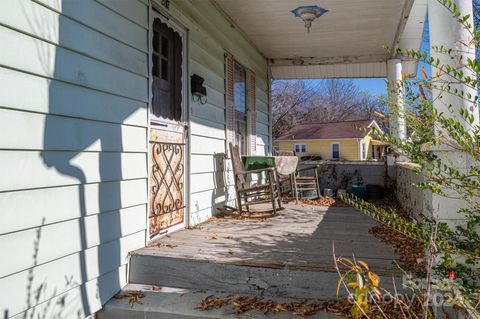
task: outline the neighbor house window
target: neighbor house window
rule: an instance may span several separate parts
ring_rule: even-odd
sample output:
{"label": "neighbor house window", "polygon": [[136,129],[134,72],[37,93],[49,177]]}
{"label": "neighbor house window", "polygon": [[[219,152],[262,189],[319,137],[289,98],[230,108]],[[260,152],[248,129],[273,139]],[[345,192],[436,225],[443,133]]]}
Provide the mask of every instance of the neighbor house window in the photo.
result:
{"label": "neighbor house window", "polygon": [[277,146],[273,146],[273,155],[277,155],[279,151],[279,147]]}
{"label": "neighbor house window", "polygon": [[307,149],[306,144],[295,144],[294,147],[294,151],[297,153],[306,153]]}
{"label": "neighbor house window", "polygon": [[367,150],[366,145],[367,147],[366,143],[363,142],[361,145],[362,154],[361,157],[362,155],[361,159],[366,159]]}
{"label": "neighbor house window", "polygon": [[339,160],[340,158],[340,144],[338,143],[335,143],[331,144],[331,159],[335,160]]}
{"label": "neighbor house window", "polygon": [[236,61],[234,64],[234,70],[233,74],[234,82],[233,88],[234,92],[235,123],[235,143],[238,147],[242,155],[247,153],[247,119],[246,90],[246,69],[238,63]]}

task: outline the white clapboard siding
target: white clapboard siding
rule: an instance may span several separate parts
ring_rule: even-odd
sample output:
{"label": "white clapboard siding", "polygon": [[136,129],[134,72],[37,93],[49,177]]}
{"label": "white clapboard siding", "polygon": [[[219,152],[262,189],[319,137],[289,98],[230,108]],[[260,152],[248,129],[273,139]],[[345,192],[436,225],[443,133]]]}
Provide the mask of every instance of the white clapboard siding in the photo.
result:
{"label": "white clapboard siding", "polygon": [[211,122],[213,121],[198,119],[192,119],[191,124],[191,134],[195,135],[200,136],[219,139],[225,139],[225,127],[223,123]]}
{"label": "white clapboard siding", "polygon": [[[50,79],[0,67],[0,87],[5,88],[0,95],[0,107],[5,107],[41,113],[47,113],[117,123],[141,126],[147,126],[147,103],[117,96],[55,80]],[[28,94],[26,94],[26,88],[28,88]]]}
{"label": "white clapboard siding", "polygon": [[225,154],[225,141],[222,139],[216,139],[207,137],[199,136],[191,136],[191,144],[190,148],[192,154],[208,154],[212,155],[219,154]]}
{"label": "white clapboard siding", "polygon": [[126,283],[126,265],[122,265],[121,267],[94,279],[45,301],[30,309],[13,316],[13,319],[33,318],[37,315],[51,314],[51,318],[60,317],[66,318],[67,314],[75,314],[74,318],[85,318],[90,313],[85,313],[84,305],[82,301],[85,295],[87,296],[87,303],[91,313],[93,313],[101,309],[102,305],[106,303],[110,298],[113,295],[118,291],[118,287],[123,287]]}
{"label": "white clapboard siding", "polygon": [[108,7],[119,14],[128,19],[147,29],[148,27],[148,5],[140,6],[133,1],[104,0],[95,0],[98,2]]}
{"label": "white clapboard siding", "polygon": [[[4,260],[0,272],[0,278],[29,268],[38,265],[102,244],[133,234],[144,229],[146,222],[146,204],[137,206],[72,220],[22,231],[0,236],[0,247]],[[35,244],[38,251],[35,260],[32,260],[32,254]],[[64,241],[63,245],[58,245],[59,238],[69,239]]]}
{"label": "white clapboard siding", "polygon": [[[145,67],[148,59],[148,54],[135,49],[69,18],[64,16],[30,0],[3,0],[2,4],[3,8],[0,12],[0,23],[25,33],[32,35],[41,39],[77,52],[131,71],[147,77],[148,71]],[[119,3],[131,3],[126,1],[115,1]],[[143,11],[147,11],[145,6]],[[77,40],[82,38],[82,42]]]}
{"label": "white clapboard siding", "polygon": [[[10,49],[0,51],[0,65],[6,66],[27,72],[76,84],[135,99],[142,101],[147,101],[148,90],[147,85],[148,79],[143,76],[138,75],[74,52],[54,45],[16,31],[4,27],[0,27],[0,37],[4,45]],[[77,1],[66,1],[68,3]],[[31,54],[24,54],[28,52]]]}
{"label": "white clapboard siding", "polygon": [[0,191],[10,191],[35,188],[61,186],[108,181],[116,181],[141,178],[146,178],[146,153],[114,153],[84,152],[80,153],[70,152],[45,151],[41,152],[35,151],[0,151],[0,175],[2,179],[0,185]]}
{"label": "white clapboard siding", "polygon": [[225,185],[225,181],[223,172],[216,172],[212,173],[204,173],[192,174],[190,178],[191,183],[190,188],[192,194],[199,192],[202,192],[207,190],[222,189]]}
{"label": "white clapboard siding", "polygon": [[192,163],[196,163],[191,168],[191,174],[204,173],[210,173],[218,171],[224,171],[229,169],[231,165],[225,165],[225,154],[221,153],[216,156],[214,156],[207,154],[192,154],[191,157]]}
{"label": "white clapboard siding", "polygon": [[81,252],[67,256],[33,268],[33,271],[26,270],[0,279],[0,299],[7,305],[9,305],[9,314],[14,315],[26,310],[28,306],[25,302],[25,297],[27,296],[29,285],[33,288],[32,291],[36,291],[41,287],[35,302],[40,303],[45,301],[79,285],[80,283],[88,281],[110,272],[126,264],[126,260],[125,255],[144,241],[144,232],[139,232],[98,246],[87,249]]}
{"label": "white clapboard siding", "polygon": [[268,113],[262,112],[257,111],[257,122],[260,123],[267,125],[269,125],[269,118]]}
{"label": "white clapboard siding", "polygon": [[234,187],[222,187],[224,188],[219,188],[196,193],[192,194],[190,201],[191,211],[194,212],[214,207],[217,205],[223,205],[227,201],[236,197]]}
{"label": "white clapboard siding", "polygon": [[[0,206],[2,210],[1,218],[7,222],[0,222],[0,235],[49,224],[58,223],[63,221],[74,220],[84,216],[94,215],[99,213],[117,210],[123,207],[137,206],[147,202],[147,184],[145,179],[97,183],[90,184],[19,191],[15,192],[0,192]],[[140,220],[144,217],[139,215]]]}
{"label": "white clapboard siding", "polygon": [[125,284],[128,252],[144,246],[146,237],[147,196],[148,58],[148,5],[139,1],[114,1],[0,0],[0,37],[6,50],[0,50],[0,126],[2,130],[0,137],[0,251],[5,255],[0,272],[0,310],[6,317],[83,318],[98,310]]}
{"label": "white clapboard siding", "polygon": [[198,118],[211,121],[216,123],[225,124],[225,112],[224,108],[211,104],[208,102],[204,104],[197,102],[192,101],[191,106],[191,111],[192,121],[194,121],[194,118]]}
{"label": "white clapboard siding", "polygon": [[192,59],[190,63],[190,70],[191,74],[202,74],[205,80],[204,85],[212,89],[213,89],[222,94],[224,93],[224,80],[223,76],[222,76],[217,73],[213,72],[210,68],[199,63]]}
{"label": "white clapboard siding", "polygon": [[[267,114],[269,113],[268,108],[268,103],[265,101],[259,98],[258,95],[257,96],[256,102],[257,104],[257,111],[263,112],[263,113]],[[257,86],[257,93],[262,92],[264,91],[259,90]],[[262,93],[264,94],[266,93]]]}
{"label": "white clapboard siding", "polygon": [[147,128],[120,125],[60,116],[39,114],[14,110],[0,109],[0,127],[8,134],[0,134],[0,149],[60,150],[75,151],[73,150],[122,152],[145,152],[147,148],[146,142],[147,138]]}
{"label": "white clapboard siding", "polygon": [[265,136],[268,136],[269,134],[269,126],[263,123],[261,123],[257,121],[257,134]]}
{"label": "white clapboard siding", "polygon": [[[222,63],[223,57],[223,51],[220,50],[218,53],[213,52],[203,46],[191,40],[189,49],[190,55],[197,66],[201,66],[205,69],[208,69],[211,73],[216,75],[223,80],[224,76],[224,64]],[[222,86],[223,88],[223,81]]]}
{"label": "white clapboard siding", "polygon": [[[127,44],[135,48],[144,52],[148,52],[148,42],[145,28],[122,16],[105,6],[93,0],[71,1],[47,0],[34,0],[66,16],[78,21],[111,37]],[[129,1],[134,3],[131,5],[144,6],[141,2]],[[143,22],[145,25],[147,22]]]}

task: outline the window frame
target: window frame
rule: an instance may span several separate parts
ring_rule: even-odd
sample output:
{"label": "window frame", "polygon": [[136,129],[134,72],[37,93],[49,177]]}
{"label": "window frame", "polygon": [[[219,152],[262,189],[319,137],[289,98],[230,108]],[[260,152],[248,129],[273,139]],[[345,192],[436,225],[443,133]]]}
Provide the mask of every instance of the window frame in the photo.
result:
{"label": "window frame", "polygon": [[[341,147],[339,142],[333,142],[335,143],[331,143],[330,152],[331,150],[330,155],[330,159],[333,160],[340,160],[341,154]],[[333,149],[334,145],[338,145],[338,158],[334,158],[333,155],[334,151]]]}
{"label": "window frame", "polygon": [[[234,123],[234,128],[235,144],[239,147],[240,155],[247,155],[249,147],[248,138],[249,134],[248,123],[248,105],[247,101],[249,92],[248,91],[248,87],[247,80],[248,82],[247,73],[248,69],[244,66],[234,58],[233,61],[233,93],[233,101]],[[236,96],[235,83],[235,68],[241,68],[243,72],[244,78],[244,106],[245,104],[244,112],[237,110],[235,96]],[[238,126],[240,122],[244,128],[244,135],[242,137],[243,144],[239,146],[237,141],[239,133]],[[242,114],[242,119],[239,118],[239,114]]]}
{"label": "window frame", "polygon": [[[307,144],[303,143],[297,143],[293,145],[293,151],[296,153],[303,154],[307,153]],[[297,151],[297,146],[299,146],[300,151]],[[302,151],[300,150],[304,149],[304,151]]]}
{"label": "window frame", "polygon": [[361,160],[365,160],[367,157],[367,143],[365,142],[361,142]]}

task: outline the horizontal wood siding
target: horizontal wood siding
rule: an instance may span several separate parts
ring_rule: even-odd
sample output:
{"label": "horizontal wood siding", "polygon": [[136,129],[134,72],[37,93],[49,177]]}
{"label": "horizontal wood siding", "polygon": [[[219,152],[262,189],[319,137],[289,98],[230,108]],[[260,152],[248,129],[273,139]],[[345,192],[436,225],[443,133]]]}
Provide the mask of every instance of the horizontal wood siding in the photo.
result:
{"label": "horizontal wood siding", "polygon": [[359,141],[355,138],[350,139],[342,139],[320,140],[309,140],[287,141],[278,141],[273,144],[279,147],[280,152],[281,150],[289,151],[294,150],[294,144],[306,144],[307,148],[307,152],[298,156],[313,155],[319,155],[325,160],[329,160],[331,157],[331,143],[340,143],[340,157],[342,160],[355,161],[359,160]]}
{"label": "horizontal wood siding", "polygon": [[197,74],[204,78],[207,91],[207,104],[201,104],[190,98],[190,147],[191,151],[190,158],[191,175],[190,180],[190,224],[200,223],[215,214],[216,207],[222,206],[226,202],[233,204],[235,197],[233,186],[230,160],[225,160],[226,149],[225,118],[225,81],[224,58],[225,52],[230,52],[236,60],[256,74],[257,130],[257,154],[263,154],[271,148],[268,144],[269,127],[267,64],[266,60],[220,12],[213,6],[211,1],[172,1],[170,8],[166,13],[189,30],[189,66],[190,74]]}
{"label": "horizontal wood siding", "polygon": [[0,268],[0,313],[8,318],[43,317],[82,318],[96,311],[126,283],[127,252],[145,245],[147,189],[148,38],[148,4],[140,1],[87,0],[77,1],[40,0],[5,0],[0,2],[0,37],[4,50],[0,50],[0,125],[2,132],[0,139],[0,246],[2,261]]}

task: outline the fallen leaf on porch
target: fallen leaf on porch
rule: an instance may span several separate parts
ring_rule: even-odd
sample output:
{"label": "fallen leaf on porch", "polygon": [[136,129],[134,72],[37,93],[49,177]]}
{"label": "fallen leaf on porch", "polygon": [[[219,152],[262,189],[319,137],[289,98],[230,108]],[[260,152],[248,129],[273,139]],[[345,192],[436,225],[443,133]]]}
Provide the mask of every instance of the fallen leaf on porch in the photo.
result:
{"label": "fallen leaf on porch", "polygon": [[151,288],[152,291],[159,291],[163,288],[153,285],[152,285]]}
{"label": "fallen leaf on porch", "polygon": [[305,317],[314,315],[325,308],[319,303],[294,302],[288,303],[277,303],[270,299],[266,300],[254,297],[241,296],[237,295],[231,295],[224,298],[212,295],[204,299],[196,308],[205,311],[215,309],[219,309],[225,306],[231,306],[236,312],[236,314],[243,314],[253,310],[259,311],[265,314],[272,313],[288,312],[296,315],[300,317]]}
{"label": "fallen leaf on porch", "polygon": [[127,254],[129,256],[134,256],[139,254],[137,253],[132,251]]}
{"label": "fallen leaf on porch", "polygon": [[401,263],[416,272],[425,272],[424,253],[423,244],[396,231],[389,227],[384,225],[379,225],[370,229],[368,232],[377,238],[393,247],[395,252],[400,255],[399,259]]}
{"label": "fallen leaf on porch", "polygon": [[[370,229],[368,232],[377,238],[393,247],[395,251],[400,256],[399,261],[410,269],[416,272],[425,272],[424,253],[423,244],[398,232],[387,226],[381,224]],[[398,215],[402,216],[408,220],[412,220],[412,214],[403,209],[397,199],[392,195],[388,195],[384,198],[374,202],[376,206],[386,209],[394,209]]]}
{"label": "fallen leaf on porch", "polygon": [[129,293],[130,296],[129,303],[132,307],[135,303],[141,303],[140,300],[140,299],[144,297],[144,295],[142,291],[133,291]]}
{"label": "fallen leaf on porch", "polygon": [[326,207],[333,207],[331,206],[339,207],[343,207],[347,206],[345,203],[338,199],[333,197],[320,197],[322,198],[314,199],[301,199],[302,203],[309,205],[321,206]]}
{"label": "fallen leaf on porch", "polygon": [[141,291],[124,291],[126,292],[121,292],[116,294],[114,297],[116,299],[120,299],[129,298],[129,299],[128,303],[132,306],[136,303],[141,303],[140,300],[140,299],[144,297],[144,293]]}
{"label": "fallen leaf on porch", "polygon": [[[298,302],[278,303],[272,300],[260,299],[261,298],[234,295],[230,295],[226,297],[220,297],[213,295],[207,297],[199,303],[195,309],[206,311],[214,309],[219,309],[226,306],[232,307],[238,315],[244,314],[250,311],[256,310],[265,314],[286,313],[291,313],[300,317],[307,317],[312,316],[322,311],[332,313],[336,315],[351,318],[351,311],[352,303],[347,299],[340,299],[323,302]],[[412,302],[408,309],[400,309],[397,303],[386,300],[374,302],[370,302],[368,314],[370,318],[405,318],[404,312],[408,312],[410,318],[421,318],[423,309],[422,304],[417,297]]]}
{"label": "fallen leaf on porch", "polygon": [[218,235],[216,234],[212,234],[208,236],[207,239],[210,240],[216,240],[218,239]]}
{"label": "fallen leaf on porch", "polygon": [[234,253],[234,251],[230,249],[229,248],[228,253],[231,255],[235,254]]}
{"label": "fallen leaf on porch", "polygon": [[224,238],[232,240],[234,238],[232,236],[228,236]]}
{"label": "fallen leaf on porch", "polygon": [[195,309],[199,309],[204,311],[209,310],[215,309],[219,309],[226,305],[228,305],[231,301],[229,297],[225,298],[218,297],[213,295],[211,295],[207,297],[200,303],[199,303]]}

